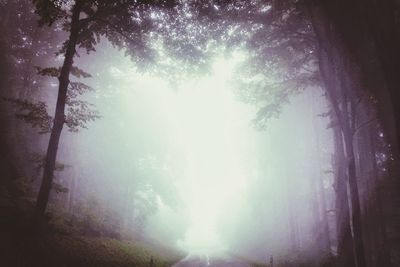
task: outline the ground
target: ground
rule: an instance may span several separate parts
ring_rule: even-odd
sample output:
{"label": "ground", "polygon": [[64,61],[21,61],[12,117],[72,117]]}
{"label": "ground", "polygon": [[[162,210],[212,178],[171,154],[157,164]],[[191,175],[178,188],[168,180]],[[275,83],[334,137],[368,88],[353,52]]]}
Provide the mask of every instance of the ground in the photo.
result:
{"label": "ground", "polygon": [[14,197],[10,195],[2,189],[0,184],[0,267],[11,267],[118,267],[150,267],[150,258],[154,258],[152,267],[170,267],[185,257],[184,253],[171,248],[162,246],[154,242],[142,239],[121,240],[102,237],[93,237],[76,233],[65,231],[56,225],[46,224],[39,230],[32,230],[32,216],[30,216],[28,211],[34,209],[31,205],[22,204]]}
{"label": "ground", "polygon": [[124,241],[107,238],[79,236],[77,235],[67,235],[56,233],[50,233],[38,235],[34,235],[22,232],[18,233],[13,232],[1,231],[0,236],[0,266],[40,267],[55,266],[65,267],[69,266],[73,267],[86,266],[100,267],[105,266],[114,267],[149,266],[151,257],[153,257],[154,267],[167,267],[171,266],[182,258],[183,254],[168,248],[147,243],[143,241]]}

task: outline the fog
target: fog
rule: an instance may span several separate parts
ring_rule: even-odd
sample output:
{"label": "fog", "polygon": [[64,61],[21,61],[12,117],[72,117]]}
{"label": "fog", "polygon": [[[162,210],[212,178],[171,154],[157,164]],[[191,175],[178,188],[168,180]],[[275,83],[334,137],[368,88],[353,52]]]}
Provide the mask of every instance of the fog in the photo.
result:
{"label": "fog", "polygon": [[128,0],[12,0],[0,0],[0,237],[0,266],[87,266],[190,267],[194,266],[281,267],[309,266],[372,267],[400,266],[399,190],[400,156],[398,73],[400,59],[398,21],[400,6],[393,1],[311,1]]}
{"label": "fog", "polygon": [[[328,109],[321,90],[317,88],[310,88],[293,96],[276,117],[270,119],[264,129],[259,129],[254,122],[258,106],[243,101],[234,79],[238,66],[246,56],[244,51],[214,57],[210,72],[172,86],[170,82],[137,70],[128,57],[111,46],[103,45],[101,50],[106,56],[86,56],[78,60],[78,64],[94,76],[86,81],[97,90],[84,96],[101,113],[101,118],[78,133],[64,132],[58,160],[69,166],[60,176],[74,176],[83,197],[112,210],[118,218],[122,218],[124,231],[136,233],[194,254],[230,253],[261,261],[273,255],[278,258],[305,252],[312,253],[314,244],[313,237],[321,219],[320,192],[324,191],[323,200],[328,207],[332,205],[333,178],[331,172],[332,138],[327,119],[320,115]],[[319,176],[323,179],[323,191],[318,186]]]}

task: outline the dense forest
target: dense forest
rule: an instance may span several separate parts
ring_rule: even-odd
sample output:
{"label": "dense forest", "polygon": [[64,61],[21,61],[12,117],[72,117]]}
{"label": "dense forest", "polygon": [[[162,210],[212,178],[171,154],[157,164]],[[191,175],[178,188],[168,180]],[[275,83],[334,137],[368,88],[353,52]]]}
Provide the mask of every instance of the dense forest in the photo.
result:
{"label": "dense forest", "polygon": [[0,0],[0,266],[236,266],[395,267],[400,265],[400,1],[394,0],[22,0]]}

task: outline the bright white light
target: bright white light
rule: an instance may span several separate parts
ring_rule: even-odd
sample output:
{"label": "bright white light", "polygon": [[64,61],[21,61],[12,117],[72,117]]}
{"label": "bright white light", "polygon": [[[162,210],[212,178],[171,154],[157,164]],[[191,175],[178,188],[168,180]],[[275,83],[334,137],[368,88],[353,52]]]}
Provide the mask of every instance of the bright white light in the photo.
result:
{"label": "bright white light", "polygon": [[[135,106],[130,103],[132,98],[150,99],[151,107],[147,108],[157,113],[162,130],[174,137],[173,144],[184,160],[184,178],[176,182],[187,213],[182,216],[188,217],[189,225],[183,239],[178,242],[180,247],[194,253],[225,250],[227,247],[218,234],[227,212],[235,211],[238,197],[245,198],[250,171],[246,168],[251,140],[248,133],[253,131],[249,124],[254,115],[252,108],[236,99],[235,95],[229,83],[234,67],[243,57],[239,54],[229,59],[218,58],[214,62],[212,75],[183,83],[177,91],[168,89],[166,83],[148,75],[137,75],[125,76],[120,74],[126,72],[127,67],[122,64],[109,70],[112,75],[128,86],[134,81],[135,85],[134,91],[130,90],[125,100],[126,106],[131,107],[132,114],[137,113]],[[136,125],[131,125],[134,130]]]}
{"label": "bright white light", "polygon": [[[225,249],[264,261],[265,255],[284,256],[290,246],[289,203],[293,200],[302,248],[314,247],[314,240],[310,239],[314,231],[314,210],[310,205],[315,201],[314,192],[315,174],[319,175],[314,163],[316,158],[325,158],[323,169],[329,168],[329,157],[333,149],[331,133],[324,128],[328,121],[320,121],[321,142],[321,152],[310,148],[315,147],[315,115],[325,112],[326,103],[319,103],[321,111],[314,113],[308,92],[296,96],[285,108],[279,118],[268,120],[268,131],[258,132],[250,125],[258,108],[236,101],[229,82],[233,68],[240,58],[216,59],[212,75],[187,82],[177,90],[169,88],[168,83],[155,75],[139,73],[129,59],[116,50],[114,60],[110,62],[96,61],[97,57],[87,60],[87,68],[96,78],[92,86],[101,90],[95,92],[95,102],[104,117],[90,127],[88,131],[82,131],[75,145],[81,160],[76,162],[86,172],[83,176],[97,183],[98,196],[110,203],[119,203],[120,189],[125,185],[134,190],[137,184],[142,185],[148,179],[152,194],[157,194],[158,211],[148,218],[143,235],[169,245],[177,243],[192,254],[211,254]],[[142,172],[137,170],[137,163],[143,159],[154,159],[156,172],[150,171],[141,176]],[[101,72],[93,66],[107,66],[107,73]],[[325,186],[332,185],[331,177],[324,180]],[[325,196],[334,195],[333,191]]]}
{"label": "bright white light", "polygon": [[219,224],[224,215],[224,211],[232,207],[234,197],[239,195],[244,196],[246,188],[246,180],[242,150],[245,131],[248,127],[249,118],[246,114],[244,105],[235,100],[234,95],[228,83],[232,74],[232,69],[237,62],[236,58],[229,60],[219,59],[215,61],[213,75],[202,79],[196,82],[188,82],[172,99],[174,110],[169,113],[171,122],[175,125],[176,135],[186,156],[187,163],[186,178],[181,190],[189,211],[190,227],[180,245],[185,248],[192,251],[217,250],[224,250],[226,245],[220,239],[217,233]]}

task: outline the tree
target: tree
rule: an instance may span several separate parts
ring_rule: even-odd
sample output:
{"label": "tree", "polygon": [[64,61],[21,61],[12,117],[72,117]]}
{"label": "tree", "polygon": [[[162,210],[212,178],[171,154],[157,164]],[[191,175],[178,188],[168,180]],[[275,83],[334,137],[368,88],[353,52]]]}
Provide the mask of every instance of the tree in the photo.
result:
{"label": "tree", "polygon": [[[265,125],[270,117],[279,115],[282,105],[288,101],[289,96],[310,86],[322,86],[331,105],[335,120],[340,130],[337,138],[344,139],[340,144],[344,145],[345,160],[338,161],[344,168],[345,175],[339,175],[341,190],[337,197],[341,201],[345,201],[343,205],[338,202],[338,217],[346,219],[341,222],[345,224],[344,231],[340,231],[339,242],[348,242],[353,239],[354,243],[355,258],[358,266],[365,266],[365,259],[360,195],[356,167],[356,154],[353,141],[358,121],[357,110],[359,101],[363,96],[364,90],[361,85],[362,68],[349,59],[359,56],[353,43],[353,50],[349,51],[346,40],[342,41],[339,33],[331,28],[329,23],[333,21],[331,8],[341,23],[338,27],[343,27],[347,34],[352,34],[346,27],[351,21],[351,17],[345,24],[340,18],[342,10],[346,10],[347,6],[344,2],[339,5],[332,3],[326,4],[313,1],[231,1],[227,4],[222,4],[218,1],[209,1],[208,5],[202,2],[206,12],[217,13],[213,17],[222,17],[227,14],[243,24],[239,26],[241,34],[251,53],[251,60],[245,63],[246,68],[240,80],[245,81],[237,84],[243,89],[243,98],[261,106],[255,121],[261,128]],[[349,184],[351,209],[346,201],[347,197],[347,184]],[[225,7],[216,9],[221,11],[213,11],[211,7],[216,5]],[[342,253],[347,253],[349,245],[345,245]],[[349,8],[353,10],[354,3],[350,3]],[[358,43],[363,40],[358,34]],[[346,216],[347,210],[351,211],[350,216]],[[350,230],[353,226],[353,238]],[[353,263],[348,261],[349,267]],[[363,54],[365,60],[368,56]],[[372,105],[368,106],[373,109]]]}
{"label": "tree", "polygon": [[[150,18],[151,12],[157,9],[170,8],[174,6],[174,1],[155,0],[151,1],[85,1],[81,0],[69,1],[34,0],[36,12],[40,17],[40,25],[51,25],[56,21],[64,21],[64,29],[70,33],[60,53],[64,55],[64,60],[61,68],[44,69],[47,71],[51,70],[52,74],[56,73],[59,81],[58,94],[48,147],[47,149],[42,181],[37,201],[35,213],[37,218],[43,218],[49,198],[59,143],[61,134],[64,124],[74,127],[83,125],[89,120],[93,120],[94,116],[80,116],[76,121],[69,121],[65,113],[66,104],[69,100],[68,92],[73,85],[70,81],[70,76],[73,71],[77,72],[79,76],[88,77],[87,73],[73,66],[74,58],[77,54],[77,47],[85,49],[88,53],[95,50],[95,45],[100,41],[101,37],[105,37],[111,41],[113,45],[123,48],[139,63],[145,64],[152,59],[153,51],[146,41],[149,31],[155,27]],[[79,89],[88,89],[83,85],[79,84]]]}
{"label": "tree", "polygon": [[[392,255],[398,255],[400,246],[398,239],[399,233],[397,228],[399,211],[397,206],[391,204],[398,203],[399,187],[398,179],[399,169],[399,148],[398,105],[399,97],[398,92],[399,76],[394,74],[399,68],[399,52],[397,48],[399,44],[398,18],[399,4],[395,1],[388,1],[378,4],[373,1],[357,1],[313,2],[309,1],[314,9],[314,16],[318,12],[320,20],[325,26],[318,28],[331,38],[327,42],[321,43],[321,48],[332,52],[332,48],[337,49],[335,54],[330,53],[328,61],[339,55],[346,58],[340,66],[341,74],[337,73],[335,77],[343,76],[348,83],[356,85],[358,91],[362,91],[364,98],[368,98],[376,105],[370,109],[375,109],[377,113],[377,119],[382,128],[386,141],[390,146],[390,161],[384,179],[381,183],[385,188],[386,193],[392,197],[386,204],[386,215],[393,219],[386,224],[387,230],[392,232],[388,242],[392,244],[390,248]],[[399,265],[396,256],[392,256],[388,264]],[[346,88],[347,92],[352,88]]]}

